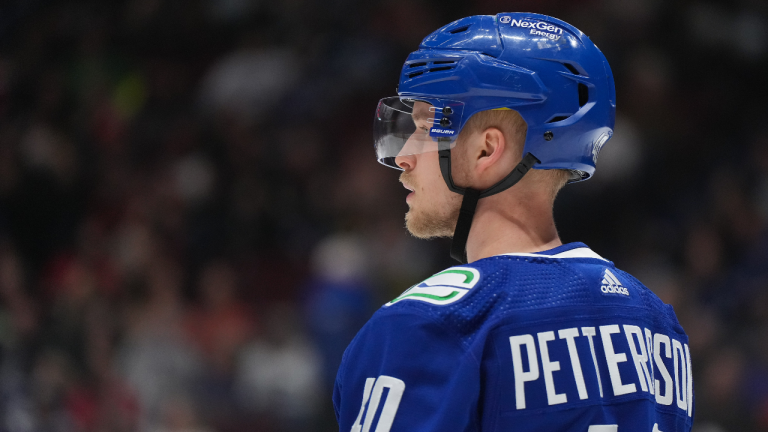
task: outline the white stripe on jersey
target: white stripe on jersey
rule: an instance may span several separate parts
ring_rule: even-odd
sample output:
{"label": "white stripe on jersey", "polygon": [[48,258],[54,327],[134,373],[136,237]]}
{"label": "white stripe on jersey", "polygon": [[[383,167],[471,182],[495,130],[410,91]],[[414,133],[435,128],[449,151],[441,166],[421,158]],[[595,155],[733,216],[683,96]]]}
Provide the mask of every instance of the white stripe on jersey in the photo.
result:
{"label": "white stripe on jersey", "polygon": [[532,253],[516,253],[502,254],[499,256],[515,256],[528,257],[559,258],[590,258],[599,259],[605,261],[609,261],[587,248],[583,247],[581,248],[577,248],[559,253],[554,255],[548,255]]}

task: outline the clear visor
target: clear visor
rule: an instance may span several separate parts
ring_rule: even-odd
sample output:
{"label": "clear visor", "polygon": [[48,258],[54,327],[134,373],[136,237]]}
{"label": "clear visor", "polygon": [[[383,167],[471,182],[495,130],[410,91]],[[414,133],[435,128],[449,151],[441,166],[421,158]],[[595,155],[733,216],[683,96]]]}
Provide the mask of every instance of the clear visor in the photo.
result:
{"label": "clear visor", "polygon": [[439,99],[411,99],[396,96],[379,100],[374,123],[374,144],[378,161],[383,164],[400,170],[394,159],[398,156],[404,156],[454,148],[456,142],[463,113],[464,103]]}

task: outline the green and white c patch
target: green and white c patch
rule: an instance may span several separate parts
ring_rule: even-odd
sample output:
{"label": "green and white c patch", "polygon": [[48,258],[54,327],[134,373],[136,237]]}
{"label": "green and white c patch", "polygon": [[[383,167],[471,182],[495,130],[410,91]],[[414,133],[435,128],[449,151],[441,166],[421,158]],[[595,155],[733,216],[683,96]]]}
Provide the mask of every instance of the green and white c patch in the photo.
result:
{"label": "green and white c patch", "polygon": [[476,285],[480,278],[480,274],[476,269],[467,267],[454,267],[436,274],[422,282],[412,287],[395,299],[384,306],[389,306],[397,302],[404,300],[416,300],[439,305],[444,305],[456,302],[468,293],[470,289]]}

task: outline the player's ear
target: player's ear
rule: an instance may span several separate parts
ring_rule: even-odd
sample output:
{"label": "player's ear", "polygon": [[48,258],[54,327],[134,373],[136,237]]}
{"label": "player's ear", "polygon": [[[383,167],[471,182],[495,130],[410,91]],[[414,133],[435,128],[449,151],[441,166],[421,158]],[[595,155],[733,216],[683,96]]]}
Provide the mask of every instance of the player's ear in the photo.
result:
{"label": "player's ear", "polygon": [[494,127],[490,127],[483,131],[476,141],[476,146],[474,154],[475,158],[475,169],[478,174],[481,174],[496,166],[501,159],[508,145],[505,137],[501,130]]}

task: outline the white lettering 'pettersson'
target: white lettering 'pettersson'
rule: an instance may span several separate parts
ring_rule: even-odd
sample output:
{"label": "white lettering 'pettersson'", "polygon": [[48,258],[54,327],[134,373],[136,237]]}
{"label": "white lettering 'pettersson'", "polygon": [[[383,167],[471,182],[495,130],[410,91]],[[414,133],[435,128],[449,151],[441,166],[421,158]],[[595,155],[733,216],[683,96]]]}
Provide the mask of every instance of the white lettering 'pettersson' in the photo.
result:
{"label": "white lettering 'pettersson'", "polygon": [[553,376],[553,372],[560,370],[560,365],[559,361],[550,361],[549,352],[547,345],[547,342],[555,340],[555,336],[553,331],[537,333],[541,353],[542,369],[544,373],[545,384],[547,393],[548,404],[551,405],[559,404],[567,402],[567,396],[563,393],[560,394],[556,393]]}
{"label": "white lettering 'pettersson'", "polygon": [[653,334],[648,328],[644,329],[645,339],[647,350],[648,356],[649,370],[651,375],[651,379],[649,383],[650,389],[650,394],[655,394],[656,389],[655,384],[655,376],[654,372],[652,356],[654,351],[653,350],[654,343],[653,342]]}
{"label": "white lettering 'pettersson'", "polygon": [[611,338],[611,334],[620,333],[619,325],[609,325],[607,326],[600,326],[600,331],[611,381],[614,395],[619,396],[625,394],[636,392],[636,387],[634,383],[628,384],[622,384],[618,366],[618,363],[627,361],[626,353],[616,353],[614,349],[613,342]]}
{"label": "white lettering 'pettersson'", "polygon": [[598,383],[600,397],[603,398],[603,391],[602,386],[596,354],[595,350],[594,345],[593,337],[596,335],[596,331],[594,327],[582,327],[582,334],[588,338],[589,344],[594,365]]}
{"label": "white lettering 'pettersson'", "polygon": [[687,384],[686,363],[684,350],[681,343],[678,340],[672,339],[673,349],[673,359],[675,379],[675,389],[677,406],[687,412]]}
{"label": "white lettering 'pettersson'", "polygon": [[[516,409],[526,409],[525,393],[524,386],[526,382],[534,381],[539,378],[538,364],[534,339],[530,334],[515,336],[510,337],[510,341],[512,354],[514,373],[516,401]],[[521,351],[521,345],[526,345],[528,361],[528,372],[524,372]]]}
{"label": "white lettering 'pettersson'", "polygon": [[665,355],[667,358],[671,358],[671,345],[669,336],[658,333],[654,335],[654,346],[653,353],[656,366],[659,370],[664,381],[664,394],[661,394],[660,381],[655,379],[656,397],[657,404],[667,405],[671,405],[673,397],[672,390],[672,379],[663,361],[660,356],[660,347],[662,343],[665,347]]}
{"label": "white lettering 'pettersson'", "polygon": [[557,331],[560,339],[565,339],[567,344],[569,355],[571,362],[578,393],[581,400],[587,399],[588,395],[579,358],[577,349],[575,343],[575,338],[579,336],[578,328],[570,328]]}
{"label": "white lettering 'pettersson'", "polygon": [[[649,357],[647,353],[644,339],[642,331],[638,326],[628,325],[624,325],[623,328],[624,328],[631,354],[634,362],[642,390],[648,392],[650,387],[650,393],[653,394],[653,387],[651,375],[648,369],[647,364]],[[634,336],[635,334],[638,345],[636,345]]]}
{"label": "white lettering 'pettersson'", "polygon": [[[582,327],[580,336],[578,328],[568,328],[509,337],[515,390],[516,410],[527,409],[530,401],[526,401],[526,387],[543,385],[546,392],[548,406],[569,403],[568,391],[558,393],[557,388],[563,390],[569,388],[566,380],[573,379],[576,385],[576,394],[571,395],[582,400],[589,398],[585,376],[579,354],[579,346],[584,347],[584,342],[577,342],[581,336],[586,337],[594,367],[594,373],[587,371],[590,381],[597,383],[601,399],[605,397],[602,390],[601,367],[607,368],[614,396],[621,396],[642,391],[655,396],[656,403],[663,405],[675,405],[691,417],[693,396],[689,346],[674,338],[633,325],[599,325],[602,356],[597,355],[594,338],[597,334],[596,327]],[[635,372],[629,374],[627,367],[618,365],[629,360],[623,344],[625,338]],[[562,360],[570,361],[572,376],[567,370],[561,370]],[[614,340],[613,335],[623,332],[625,337]],[[668,366],[673,366],[674,378],[670,372]],[[663,357],[670,362],[665,364]]]}

